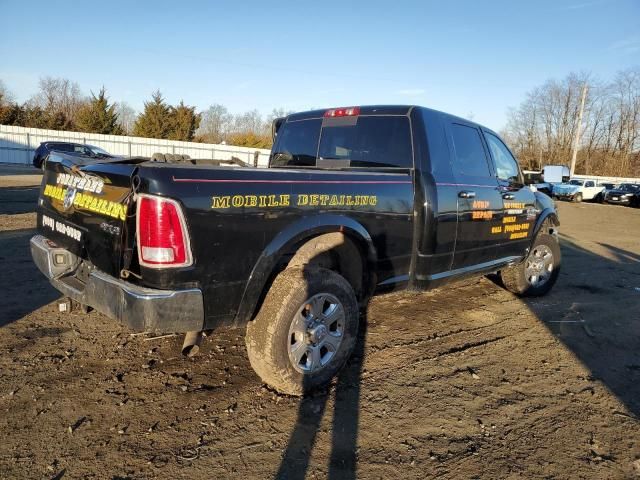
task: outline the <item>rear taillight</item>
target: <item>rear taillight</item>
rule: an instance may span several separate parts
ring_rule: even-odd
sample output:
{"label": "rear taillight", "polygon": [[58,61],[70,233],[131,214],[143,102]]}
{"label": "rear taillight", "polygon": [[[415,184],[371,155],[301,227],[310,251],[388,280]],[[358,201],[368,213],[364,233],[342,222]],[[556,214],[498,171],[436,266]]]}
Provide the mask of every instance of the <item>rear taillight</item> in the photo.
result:
{"label": "rear taillight", "polygon": [[324,117],[339,117],[352,116],[356,116],[360,114],[360,107],[344,107],[346,108],[341,108],[331,109],[324,112]]}
{"label": "rear taillight", "polygon": [[140,194],[138,197],[136,221],[138,254],[140,265],[153,268],[182,267],[192,265],[192,258],[188,233],[181,207],[176,201],[161,197]]}

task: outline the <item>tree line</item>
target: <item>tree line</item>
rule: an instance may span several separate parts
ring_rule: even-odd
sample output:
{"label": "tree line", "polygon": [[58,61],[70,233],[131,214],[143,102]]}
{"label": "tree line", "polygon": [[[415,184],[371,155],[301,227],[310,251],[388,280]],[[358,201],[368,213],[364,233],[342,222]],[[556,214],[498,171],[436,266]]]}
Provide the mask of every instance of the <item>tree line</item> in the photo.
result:
{"label": "tree line", "polygon": [[24,103],[17,103],[0,79],[0,124],[36,128],[116,135],[131,135],[152,138],[213,143],[221,143],[258,148],[271,148],[271,123],[274,118],[287,114],[283,109],[275,109],[264,118],[256,109],[239,114],[232,114],[223,105],[215,104],[202,112],[196,112],[196,107],[187,105],[182,101],[176,105],[170,105],[159,91],[152,92],[150,99],[144,103],[143,111],[138,113],[125,102],[110,102],[104,87],[97,93],[91,92],[89,96],[84,95],[77,83],[63,78],[42,77],[37,93]]}
{"label": "tree line", "polygon": [[[561,80],[550,80],[528,92],[520,105],[510,110],[503,134],[524,168],[538,169],[551,164],[569,164],[576,134],[582,89],[587,88],[575,173],[617,176],[640,176],[640,67],[620,71],[610,81],[602,81],[584,73],[571,73]],[[105,89],[87,96],[82,93],[77,83],[63,78],[44,77],[40,79],[38,91],[26,102],[18,104],[0,80],[0,124],[117,135],[132,135],[153,138],[228,144],[258,148],[271,148],[271,120],[289,113],[277,108],[265,117],[255,110],[234,115],[222,105],[215,104],[197,113],[195,107],[184,104],[170,105],[158,90],[153,93],[139,114],[125,102],[110,102]]]}
{"label": "tree line", "polygon": [[640,177],[640,67],[619,71],[610,81],[601,81],[585,73],[571,73],[561,80],[550,80],[527,93],[525,99],[519,106],[509,112],[507,125],[503,134],[524,167],[537,170],[546,165],[569,165],[578,127],[578,120],[583,88],[587,88],[580,139],[577,152],[576,173],[591,175]]}

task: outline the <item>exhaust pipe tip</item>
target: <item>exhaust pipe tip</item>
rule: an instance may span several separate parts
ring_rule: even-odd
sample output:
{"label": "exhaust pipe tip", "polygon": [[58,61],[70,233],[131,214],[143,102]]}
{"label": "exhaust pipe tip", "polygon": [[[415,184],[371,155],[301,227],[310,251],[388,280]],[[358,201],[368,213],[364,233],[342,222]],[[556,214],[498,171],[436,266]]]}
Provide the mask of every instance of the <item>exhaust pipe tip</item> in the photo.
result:
{"label": "exhaust pipe tip", "polygon": [[183,356],[191,358],[198,354],[200,349],[200,345],[202,341],[203,335],[203,331],[194,331],[186,333],[181,351]]}

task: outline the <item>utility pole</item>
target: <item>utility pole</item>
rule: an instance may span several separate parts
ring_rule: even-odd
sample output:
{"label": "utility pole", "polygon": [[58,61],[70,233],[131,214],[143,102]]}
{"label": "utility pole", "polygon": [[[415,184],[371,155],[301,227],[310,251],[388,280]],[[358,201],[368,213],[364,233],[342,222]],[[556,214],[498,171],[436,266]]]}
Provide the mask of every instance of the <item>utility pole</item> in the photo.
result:
{"label": "utility pole", "polygon": [[587,91],[587,84],[585,83],[583,87],[582,92],[581,103],[579,112],[578,121],[574,142],[572,155],[570,167],[570,177],[574,176],[578,148],[579,146],[581,132],[583,112]]}

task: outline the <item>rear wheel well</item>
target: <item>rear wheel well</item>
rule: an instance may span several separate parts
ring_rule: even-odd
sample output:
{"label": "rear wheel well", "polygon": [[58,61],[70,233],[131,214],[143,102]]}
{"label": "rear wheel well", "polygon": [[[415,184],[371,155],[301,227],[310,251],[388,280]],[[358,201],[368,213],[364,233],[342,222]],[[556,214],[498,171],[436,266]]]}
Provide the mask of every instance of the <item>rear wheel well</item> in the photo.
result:
{"label": "rear wheel well", "polygon": [[367,266],[367,258],[365,247],[357,240],[342,232],[331,232],[308,238],[293,244],[282,253],[278,262],[272,272],[262,291],[251,318],[255,317],[261,306],[276,276],[286,268],[303,267],[307,265],[328,269],[336,272],[345,278],[352,287],[360,305],[365,305],[373,292],[374,278],[370,277],[370,270]]}
{"label": "rear wheel well", "polygon": [[364,277],[366,266],[363,254],[357,244],[349,237],[340,231],[317,236],[307,240],[296,248],[292,257],[287,263],[286,268],[295,267],[302,267],[306,265],[312,265],[335,271],[344,277],[351,285],[359,300],[366,296],[366,283]]}

